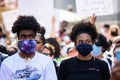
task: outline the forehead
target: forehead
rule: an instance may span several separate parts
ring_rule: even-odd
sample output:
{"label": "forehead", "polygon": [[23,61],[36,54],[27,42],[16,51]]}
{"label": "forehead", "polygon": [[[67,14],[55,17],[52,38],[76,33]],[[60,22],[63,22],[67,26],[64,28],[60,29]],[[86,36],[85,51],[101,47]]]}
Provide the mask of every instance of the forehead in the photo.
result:
{"label": "forehead", "polygon": [[33,30],[21,30],[19,35],[28,35],[35,34]]}
{"label": "forehead", "polygon": [[37,40],[41,40],[40,37],[41,36],[36,35],[35,39]]}
{"label": "forehead", "polygon": [[110,30],[115,31],[117,30],[117,28],[113,28]]}
{"label": "forehead", "polygon": [[85,33],[82,33],[78,35],[76,39],[77,40],[91,40],[91,36],[89,34]]}
{"label": "forehead", "polygon": [[50,50],[48,48],[44,47],[43,49],[43,53],[50,53]]}

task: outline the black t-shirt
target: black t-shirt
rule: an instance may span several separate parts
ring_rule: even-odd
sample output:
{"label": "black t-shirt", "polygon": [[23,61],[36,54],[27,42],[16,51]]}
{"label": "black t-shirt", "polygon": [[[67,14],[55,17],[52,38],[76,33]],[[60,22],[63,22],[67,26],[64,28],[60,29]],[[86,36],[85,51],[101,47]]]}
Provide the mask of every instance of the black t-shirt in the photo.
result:
{"label": "black t-shirt", "polygon": [[86,61],[80,60],[76,57],[68,59],[62,61],[62,62],[59,69],[58,74],[58,80],[110,80],[110,74],[108,66],[106,62],[98,59],[94,58],[91,59]]}

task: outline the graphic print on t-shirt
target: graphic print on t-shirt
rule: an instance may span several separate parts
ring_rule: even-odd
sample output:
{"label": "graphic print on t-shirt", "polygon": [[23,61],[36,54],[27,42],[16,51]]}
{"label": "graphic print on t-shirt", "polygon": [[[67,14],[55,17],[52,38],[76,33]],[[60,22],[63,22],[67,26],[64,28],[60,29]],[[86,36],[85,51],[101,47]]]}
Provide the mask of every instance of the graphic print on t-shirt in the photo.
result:
{"label": "graphic print on t-shirt", "polygon": [[15,80],[16,79],[20,79],[33,80],[39,80],[41,76],[42,75],[38,73],[38,69],[37,68],[33,68],[27,65],[25,69],[21,70],[17,70],[14,75]]}

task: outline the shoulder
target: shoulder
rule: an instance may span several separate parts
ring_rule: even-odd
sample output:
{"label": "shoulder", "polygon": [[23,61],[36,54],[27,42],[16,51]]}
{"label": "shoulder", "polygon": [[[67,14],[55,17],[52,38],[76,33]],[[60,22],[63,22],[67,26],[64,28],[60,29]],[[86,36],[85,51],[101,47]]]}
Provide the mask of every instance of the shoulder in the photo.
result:
{"label": "shoulder", "polygon": [[106,61],[95,58],[96,63],[100,66],[103,67],[104,66],[108,66],[108,63]]}
{"label": "shoulder", "polygon": [[53,61],[50,57],[38,52],[34,53],[36,54],[35,58],[36,56],[36,61],[40,62],[41,63],[45,64],[53,62]]}
{"label": "shoulder", "polygon": [[34,53],[37,55],[35,56],[42,60],[51,60],[51,58],[50,57],[38,52]]}
{"label": "shoulder", "polygon": [[71,57],[73,58],[68,58],[63,60],[61,63],[62,64],[67,64],[65,65],[69,64],[68,65],[73,63],[75,61],[76,57]]}
{"label": "shoulder", "polygon": [[3,60],[3,63],[5,63],[8,62],[6,63],[11,62],[17,57],[18,53],[15,54],[10,56],[9,56]]}
{"label": "shoulder", "polygon": [[13,64],[14,65],[16,64],[14,62],[18,60],[16,60],[17,58],[17,54],[18,56],[17,52],[16,54],[9,56],[2,61],[1,66],[2,68],[3,66],[6,67],[12,68]]}

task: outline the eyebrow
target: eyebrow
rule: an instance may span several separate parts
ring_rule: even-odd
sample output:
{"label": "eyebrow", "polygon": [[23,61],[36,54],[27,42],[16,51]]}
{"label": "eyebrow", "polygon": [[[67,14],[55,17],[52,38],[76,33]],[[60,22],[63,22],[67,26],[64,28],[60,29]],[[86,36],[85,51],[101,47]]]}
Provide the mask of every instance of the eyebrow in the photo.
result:
{"label": "eyebrow", "polygon": [[35,36],[35,34],[30,34],[28,35],[22,34],[19,36],[24,37],[28,37]]}
{"label": "eyebrow", "polygon": [[92,41],[89,39],[85,39],[87,40],[77,40],[80,41]]}

